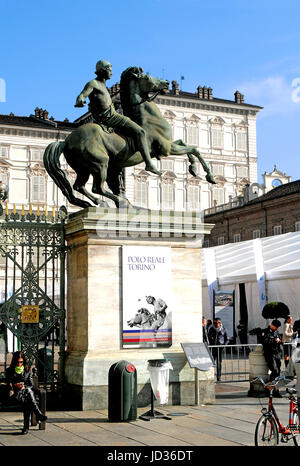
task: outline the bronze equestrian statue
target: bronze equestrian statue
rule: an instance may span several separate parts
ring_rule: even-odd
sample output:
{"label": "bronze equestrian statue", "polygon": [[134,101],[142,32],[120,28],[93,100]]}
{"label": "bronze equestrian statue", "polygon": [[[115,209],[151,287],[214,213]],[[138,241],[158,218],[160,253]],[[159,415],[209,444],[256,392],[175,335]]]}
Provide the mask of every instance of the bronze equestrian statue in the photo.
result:
{"label": "bronze equestrian statue", "polygon": [[[182,140],[172,141],[172,130],[153,100],[161,92],[168,89],[169,85],[167,81],[143,74],[143,70],[139,67],[129,67],[121,74],[120,88],[121,105],[125,116],[118,114],[115,110],[104,82],[111,77],[111,64],[103,60],[96,64],[97,78],[89,82],[78,97],[75,106],[84,106],[86,96],[90,101],[90,109],[96,123],[87,123],[77,128],[62,142],[53,142],[46,148],[43,159],[46,170],[71,204],[89,208],[90,203],[75,196],[73,190],[85,195],[90,200],[97,205],[102,202],[94,194],[103,196],[112,200],[117,207],[125,207],[131,205],[122,192],[120,178],[122,171],[125,167],[138,165],[144,161],[146,165],[146,170],[160,174],[148,158],[159,158],[171,155],[187,155],[190,163],[189,171],[193,176],[197,176],[195,159],[199,160],[207,174],[206,179],[211,183],[215,183],[213,176],[208,166],[197,149],[186,144]],[[62,152],[67,162],[76,173],[77,177],[74,184],[73,189],[61,167],[59,160]],[[93,178],[92,193],[87,190],[85,186],[91,174]],[[108,185],[110,192],[105,187],[105,181]],[[118,130],[112,132],[110,128]]]}

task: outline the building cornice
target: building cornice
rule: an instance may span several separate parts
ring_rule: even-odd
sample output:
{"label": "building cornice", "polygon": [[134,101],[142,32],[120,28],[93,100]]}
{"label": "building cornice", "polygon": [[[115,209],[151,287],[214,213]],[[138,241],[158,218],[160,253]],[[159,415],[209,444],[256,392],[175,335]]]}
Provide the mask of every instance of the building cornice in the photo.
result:
{"label": "building cornice", "polygon": [[165,96],[156,98],[155,102],[160,105],[164,105],[168,107],[176,107],[188,109],[193,110],[197,109],[203,111],[227,113],[243,115],[255,115],[263,108],[261,107],[248,104],[237,104],[231,101],[217,101],[216,99],[212,100],[199,100],[195,98],[194,99],[176,96],[169,96]]}

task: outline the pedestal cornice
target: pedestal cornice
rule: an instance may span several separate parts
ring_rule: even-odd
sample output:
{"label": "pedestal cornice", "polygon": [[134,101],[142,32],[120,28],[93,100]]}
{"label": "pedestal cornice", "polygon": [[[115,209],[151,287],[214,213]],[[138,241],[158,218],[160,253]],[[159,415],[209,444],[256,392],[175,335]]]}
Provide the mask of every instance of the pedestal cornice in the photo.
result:
{"label": "pedestal cornice", "polygon": [[192,243],[194,247],[200,247],[203,235],[210,234],[214,224],[207,224],[202,222],[202,216],[200,212],[187,212],[152,210],[142,210],[131,208],[122,209],[91,207],[71,214],[66,225],[66,233],[67,237],[80,235],[83,231],[85,235],[88,234],[89,240],[93,240],[98,243],[105,239],[106,244],[110,240],[115,244],[120,240],[124,245],[127,241],[131,244],[137,240],[140,244],[144,239],[148,242],[150,237],[153,242],[159,241],[161,243],[165,241],[171,242],[175,245],[184,244],[188,241]]}

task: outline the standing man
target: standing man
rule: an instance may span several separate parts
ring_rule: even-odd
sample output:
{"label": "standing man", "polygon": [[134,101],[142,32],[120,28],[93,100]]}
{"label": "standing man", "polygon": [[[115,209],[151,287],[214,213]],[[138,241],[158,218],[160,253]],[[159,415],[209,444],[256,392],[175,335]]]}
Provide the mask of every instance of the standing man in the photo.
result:
{"label": "standing man", "polygon": [[[282,342],[278,330],[281,325],[281,323],[278,319],[274,319],[271,323],[266,329],[262,331],[262,343],[265,359],[268,367],[271,373],[270,376],[270,381],[274,380],[274,379],[280,375],[281,360],[283,352],[282,347]],[[277,388],[273,391],[273,396],[281,398],[281,396]]]}
{"label": "standing man", "polygon": [[208,333],[208,337],[210,345],[217,346],[221,347],[215,347],[211,348],[212,354],[217,366],[217,381],[221,381],[222,360],[223,352],[224,348],[221,346],[228,345],[229,341],[229,337],[226,328],[223,326],[220,318],[214,318],[213,325],[209,328]]}
{"label": "standing man", "polygon": [[89,97],[90,102],[89,107],[95,121],[100,125],[104,125],[108,128],[113,128],[129,136],[133,137],[146,165],[145,169],[157,175],[161,175],[152,162],[147,142],[146,134],[143,128],[129,118],[116,112],[110,95],[106,86],[106,80],[110,79],[112,75],[112,65],[108,62],[104,60],[99,60],[96,65],[96,73],[97,77],[86,84],[84,88],[77,98],[75,107],[83,107],[86,103],[85,98]]}
{"label": "standing man", "polygon": [[208,337],[207,324],[207,320],[203,315],[202,320],[202,332],[203,342],[207,344],[208,346],[209,342]]}

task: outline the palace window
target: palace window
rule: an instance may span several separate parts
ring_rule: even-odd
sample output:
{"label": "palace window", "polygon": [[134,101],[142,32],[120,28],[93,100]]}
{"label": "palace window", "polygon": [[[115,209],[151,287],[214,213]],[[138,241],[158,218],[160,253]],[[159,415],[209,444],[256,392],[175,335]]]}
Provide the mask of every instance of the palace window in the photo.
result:
{"label": "palace window", "polygon": [[213,189],[212,196],[213,204],[215,204],[215,200],[217,205],[224,204],[224,188],[216,187],[214,188]]}
{"label": "palace window", "polygon": [[173,183],[162,183],[161,186],[161,192],[162,208],[164,209],[173,210],[174,208],[174,187]]}
{"label": "palace window", "polygon": [[296,221],[298,222],[295,222],[295,231],[300,231],[300,221]]}
{"label": "palace window", "polygon": [[198,126],[187,126],[187,142],[189,145],[198,146],[199,144],[199,130]]}
{"label": "palace window", "polygon": [[4,158],[8,158],[9,152],[9,147],[7,146],[0,146],[0,157]]}
{"label": "palace window", "polygon": [[218,237],[218,247],[220,245],[224,245],[225,244],[224,237],[225,236],[222,236]]}
{"label": "palace window", "polygon": [[233,236],[233,240],[236,244],[236,242],[240,242],[241,240],[241,236],[239,232],[238,234],[234,234]]}
{"label": "palace window", "polygon": [[257,230],[253,230],[253,239],[255,239],[260,238],[261,234],[260,229],[255,229]]}
{"label": "palace window", "polygon": [[248,167],[244,166],[237,166],[236,169],[237,177],[240,178],[248,178]]}
{"label": "palace window", "polygon": [[281,225],[277,225],[273,227],[274,235],[278,235],[282,234],[282,227]]}
{"label": "palace window", "polygon": [[135,184],[136,196],[136,201],[138,206],[147,208],[148,206],[148,187],[147,182],[140,180],[136,180]]}
{"label": "palace window", "polygon": [[43,161],[43,159],[44,149],[32,149],[31,152],[31,160],[34,161]]}
{"label": "palace window", "polygon": [[239,151],[246,151],[247,149],[247,133],[245,132],[237,132],[236,135],[236,149]]}
{"label": "palace window", "polygon": [[192,210],[199,210],[200,206],[199,186],[197,185],[189,185],[188,188],[188,201],[189,209]]}
{"label": "palace window", "polygon": [[161,170],[164,171],[174,171],[174,160],[165,158],[167,159],[161,159]]}
{"label": "palace window", "polygon": [[0,171],[0,180],[3,184],[8,185],[8,174],[5,172],[1,173]]}
{"label": "palace window", "polygon": [[31,202],[46,202],[46,178],[43,176],[37,176],[35,175],[31,177]]}
{"label": "palace window", "polygon": [[218,128],[213,128],[212,131],[212,147],[217,148],[223,148],[223,130]]}
{"label": "palace window", "polygon": [[219,165],[213,164],[212,166],[212,170],[214,175],[219,175],[224,176],[224,165]]}

